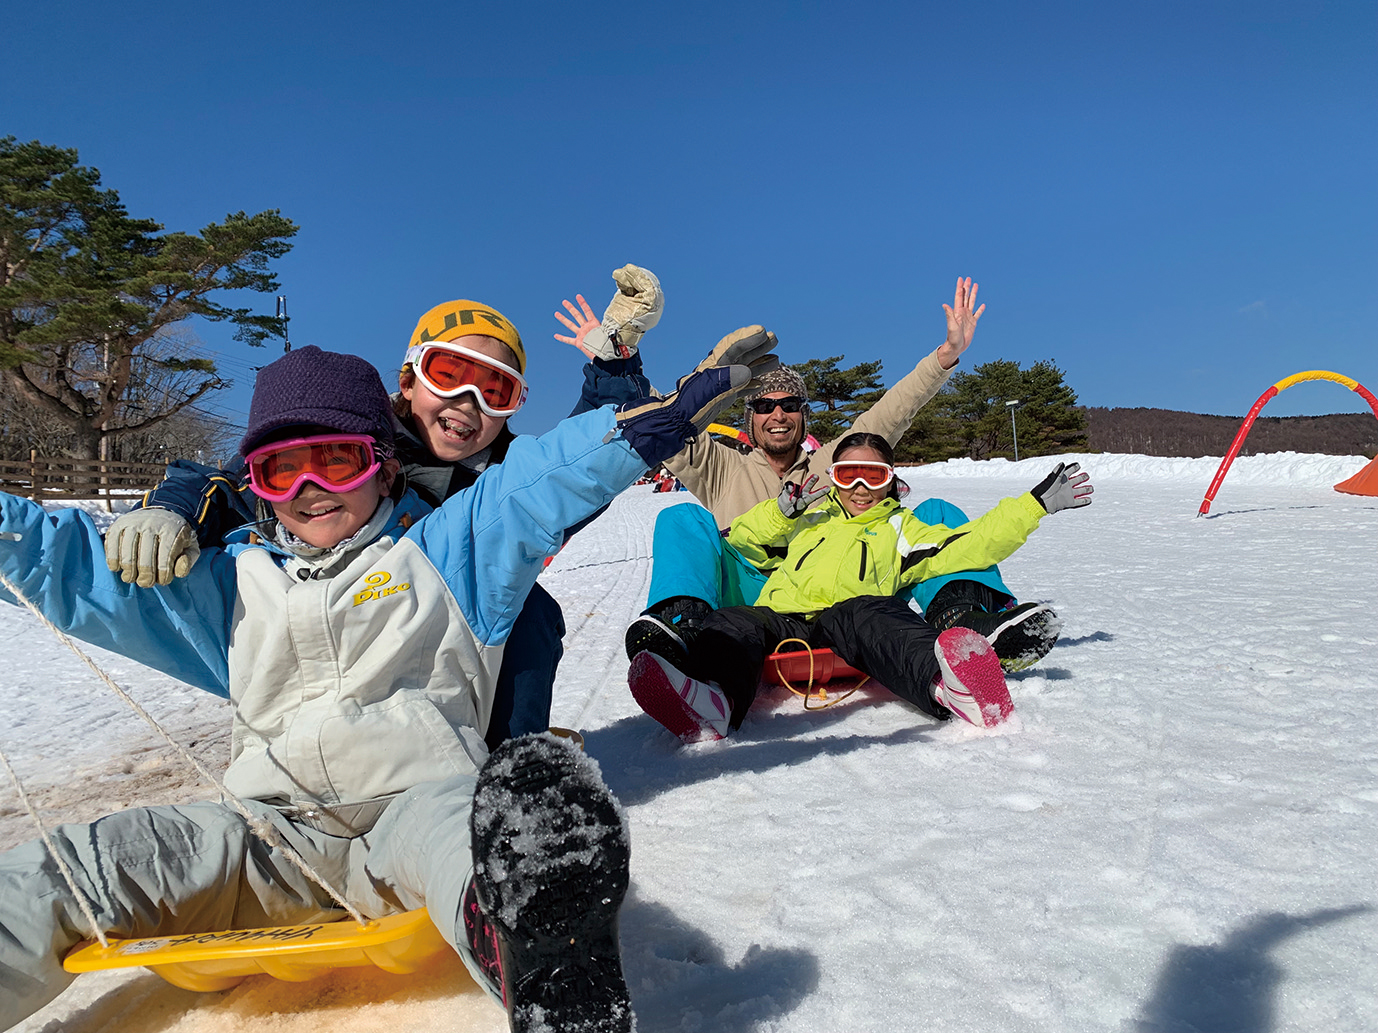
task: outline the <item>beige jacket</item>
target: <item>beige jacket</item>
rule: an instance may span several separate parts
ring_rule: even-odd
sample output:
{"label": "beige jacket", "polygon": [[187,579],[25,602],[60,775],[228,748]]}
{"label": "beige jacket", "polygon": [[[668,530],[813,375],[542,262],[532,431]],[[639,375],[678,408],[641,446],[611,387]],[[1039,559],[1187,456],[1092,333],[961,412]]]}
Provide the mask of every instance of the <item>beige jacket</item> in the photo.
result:
{"label": "beige jacket", "polygon": [[[759,447],[746,455],[706,434],[692,441],[687,448],[664,464],[713,515],[720,529],[726,530],[736,518],[759,503],[777,497],[785,480],[801,483],[813,472],[824,478],[837,444],[835,439],[811,454],[802,450],[796,462],[780,477]],[[847,433],[866,432],[882,435],[894,446],[908,429],[919,409],[943,387],[953,371],[942,369],[935,353],[928,355],[853,424]]]}

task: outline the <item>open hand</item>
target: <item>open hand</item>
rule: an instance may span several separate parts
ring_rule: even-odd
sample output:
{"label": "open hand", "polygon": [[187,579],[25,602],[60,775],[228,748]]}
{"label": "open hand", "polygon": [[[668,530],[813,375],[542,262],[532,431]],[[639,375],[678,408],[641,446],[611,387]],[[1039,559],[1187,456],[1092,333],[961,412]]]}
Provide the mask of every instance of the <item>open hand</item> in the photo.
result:
{"label": "open hand", "polygon": [[554,334],[555,340],[577,347],[588,359],[600,358],[606,360],[630,357],[631,351],[611,340],[582,294],[576,294],[578,306],[566,299],[562,303],[574,319],[558,311],[554,313],[555,318],[574,334],[573,338],[558,333]]}
{"label": "open hand", "polygon": [[1079,508],[1092,504],[1093,487],[1089,482],[1089,474],[1081,470],[1079,463],[1068,464],[1058,463],[1048,476],[1030,491],[1033,496],[1050,515],[1064,509]]}
{"label": "open hand", "polygon": [[947,321],[947,339],[938,349],[940,363],[945,370],[951,368],[971,343],[979,320],[986,306],[974,307],[980,284],[974,284],[969,277],[964,280],[958,277],[952,306],[943,305]]}

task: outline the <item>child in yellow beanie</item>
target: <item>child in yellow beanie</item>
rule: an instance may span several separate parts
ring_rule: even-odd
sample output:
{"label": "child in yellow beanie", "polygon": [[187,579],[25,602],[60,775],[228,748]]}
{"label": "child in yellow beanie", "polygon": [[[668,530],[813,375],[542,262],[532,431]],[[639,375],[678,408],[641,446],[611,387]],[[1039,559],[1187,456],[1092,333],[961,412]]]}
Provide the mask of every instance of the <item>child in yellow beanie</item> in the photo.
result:
{"label": "child in yellow beanie", "polygon": [[[507,424],[527,398],[527,350],[515,325],[493,306],[467,299],[438,304],[422,315],[410,337],[392,403],[396,419],[396,451],[405,483],[433,508],[474,482],[484,470],[503,461],[515,436]],[[119,518],[107,534],[107,563],[129,582],[167,584],[189,572],[200,546],[220,544],[230,529],[263,518],[236,465],[219,470],[180,460],[169,466],[165,480],[144,498],[142,507]],[[532,588],[508,640],[485,738],[490,749],[507,738],[547,729],[556,671],[562,655],[563,615],[557,602],[538,584]],[[634,348],[626,358],[591,358],[584,368],[584,387],[571,415],[648,398],[652,393]],[[642,270],[636,283],[659,298],[659,285],[654,276]],[[618,297],[629,300],[620,280]]]}

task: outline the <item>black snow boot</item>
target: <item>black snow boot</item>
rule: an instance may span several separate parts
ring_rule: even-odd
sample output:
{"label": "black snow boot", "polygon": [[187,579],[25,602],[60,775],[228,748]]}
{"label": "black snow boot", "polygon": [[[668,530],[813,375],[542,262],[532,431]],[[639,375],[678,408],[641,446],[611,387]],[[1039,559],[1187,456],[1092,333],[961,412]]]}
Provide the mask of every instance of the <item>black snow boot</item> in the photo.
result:
{"label": "black snow boot", "polygon": [[1015,672],[1032,666],[1050,651],[1057,640],[1061,629],[1061,621],[1050,607],[1029,601],[994,613],[969,605],[955,606],[945,610],[928,621],[939,631],[954,627],[963,627],[977,632],[991,643],[1005,672]]}
{"label": "black snow boot", "polygon": [[475,891],[482,919],[495,935],[503,997],[514,1033],[561,1030],[570,1033],[631,1033],[633,1018],[621,963],[617,918],[629,881],[629,838],[619,806],[600,777],[597,765],[574,747],[545,733],[508,740],[495,749],[480,773],[474,797],[471,825]]}
{"label": "black snow boot", "polygon": [[625,637],[627,656],[630,661],[640,652],[649,651],[667,660],[675,667],[683,669],[688,663],[687,640],[713,610],[708,603],[695,597],[679,596],[663,601],[649,608],[629,625]]}

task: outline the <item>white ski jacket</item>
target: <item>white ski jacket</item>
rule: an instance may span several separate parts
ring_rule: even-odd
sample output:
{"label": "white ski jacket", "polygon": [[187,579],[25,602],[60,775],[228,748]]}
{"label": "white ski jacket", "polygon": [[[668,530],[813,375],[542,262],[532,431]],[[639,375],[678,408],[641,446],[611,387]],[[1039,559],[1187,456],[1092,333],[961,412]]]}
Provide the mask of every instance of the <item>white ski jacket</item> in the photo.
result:
{"label": "white ski jacket", "polygon": [[87,514],[69,508],[50,515],[28,500],[0,493],[0,569],[62,630],[231,699],[235,706],[232,759],[224,781],[235,794],[271,803],[297,819],[339,836],[366,832],[393,796],[417,784],[477,771],[487,754],[479,730],[487,725],[503,645],[545,558],[559,550],[565,528],[592,514],[644,472],[645,462],[622,440],[610,406],[564,421],[542,438],[515,438],[505,459],[433,513],[409,491],[395,507],[386,500],[364,530],[340,550],[303,558],[257,540],[248,526],[235,532],[242,540],[221,549],[205,549],[189,576],[164,587],[137,588],[106,569],[100,534]]}

